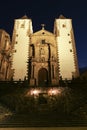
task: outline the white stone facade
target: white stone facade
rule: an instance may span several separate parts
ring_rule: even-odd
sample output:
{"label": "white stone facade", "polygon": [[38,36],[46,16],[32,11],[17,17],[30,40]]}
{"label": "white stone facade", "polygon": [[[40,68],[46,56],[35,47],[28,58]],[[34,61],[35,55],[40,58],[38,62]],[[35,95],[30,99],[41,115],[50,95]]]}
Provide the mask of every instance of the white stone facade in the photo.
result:
{"label": "white stone facade", "polygon": [[13,64],[12,66],[14,70],[14,74],[13,79],[18,81],[19,80],[24,80],[26,78],[27,80],[27,68],[28,64],[27,61],[28,63],[29,52],[30,36],[28,35],[32,34],[32,23],[31,19],[28,19],[27,16],[25,16],[19,19],[16,19],[15,22],[14,26],[12,42],[14,51],[13,56]]}
{"label": "white stone facade", "polygon": [[49,84],[54,85],[58,85],[60,77],[62,77],[63,80],[68,79],[66,80],[71,80],[73,76],[75,78],[79,76],[79,72],[78,65],[76,50],[74,36],[72,24],[72,20],[70,19],[64,18],[66,17],[61,16],[57,19],[55,19],[54,26],[54,33],[49,32],[47,31],[42,27],[43,28],[39,31],[34,33],[33,32],[32,22],[31,19],[27,18],[27,16],[25,16],[20,19],[16,19],[15,22],[14,27],[12,40],[13,52],[13,62],[12,69],[14,69],[14,73],[13,77],[14,81],[23,80],[26,78],[31,86],[38,86],[42,84],[44,85]]}
{"label": "white stone facade", "polygon": [[72,20],[71,19],[67,19],[63,17],[61,19],[61,17],[57,19],[55,19],[54,30],[54,32],[56,36],[57,48],[58,52],[58,56],[59,72],[59,77],[62,77],[62,79],[66,79],[71,80],[73,76],[75,78],[79,75],[78,68],[77,58],[76,51],[74,36],[72,24]]}

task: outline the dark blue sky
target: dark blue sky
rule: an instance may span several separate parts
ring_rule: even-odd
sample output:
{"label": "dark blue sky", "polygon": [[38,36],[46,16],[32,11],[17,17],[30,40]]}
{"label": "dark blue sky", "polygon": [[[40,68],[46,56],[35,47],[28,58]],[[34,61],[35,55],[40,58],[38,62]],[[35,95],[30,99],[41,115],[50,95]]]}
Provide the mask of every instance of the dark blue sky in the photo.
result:
{"label": "dark blue sky", "polygon": [[5,29],[5,30],[12,35],[13,26],[14,22],[14,19],[19,18],[26,14],[26,15],[32,19],[34,31],[40,30],[41,29],[41,25],[42,23],[46,24],[45,30],[46,29],[49,31],[53,31],[53,27],[55,18],[58,18],[60,14],[62,14],[67,18],[71,18],[73,23],[74,32],[76,44],[77,52],[79,67],[83,67],[87,66],[87,7],[86,0],[3,0],[0,4],[0,29]]}

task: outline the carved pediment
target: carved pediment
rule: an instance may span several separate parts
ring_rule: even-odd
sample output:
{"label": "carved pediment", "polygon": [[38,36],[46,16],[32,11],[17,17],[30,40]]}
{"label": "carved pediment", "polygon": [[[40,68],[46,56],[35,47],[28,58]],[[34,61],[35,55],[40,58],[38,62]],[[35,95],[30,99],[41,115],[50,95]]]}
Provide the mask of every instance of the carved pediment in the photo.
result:
{"label": "carved pediment", "polygon": [[33,36],[54,36],[54,34],[46,30],[42,29],[42,30],[36,32],[31,35]]}

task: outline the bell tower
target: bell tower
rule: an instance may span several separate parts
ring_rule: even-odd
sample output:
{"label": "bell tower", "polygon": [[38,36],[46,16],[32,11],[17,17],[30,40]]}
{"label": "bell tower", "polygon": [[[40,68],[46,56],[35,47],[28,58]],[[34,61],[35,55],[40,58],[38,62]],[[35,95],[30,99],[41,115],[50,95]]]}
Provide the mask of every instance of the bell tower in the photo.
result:
{"label": "bell tower", "polygon": [[26,16],[21,17],[23,18],[15,19],[14,23],[14,27],[12,40],[13,52],[13,62],[12,66],[14,70],[14,73],[13,80],[17,81],[20,80],[24,80],[25,78],[28,79],[28,64],[29,52],[30,36],[33,32],[32,25],[32,20],[30,19],[25,15]]}
{"label": "bell tower", "polygon": [[79,72],[77,58],[76,49],[74,35],[72,24],[72,19],[68,19],[66,18],[62,15],[60,15],[60,17],[56,19],[55,18],[54,27],[54,33],[56,38],[57,48],[58,61],[59,67],[59,77],[63,77],[61,78],[65,80],[66,79],[71,80],[73,76],[75,78],[79,76]]}
{"label": "bell tower", "polygon": [[44,24],[42,24],[42,29],[36,32],[31,35],[30,54],[29,69],[29,79],[30,83],[29,81],[30,86],[37,86],[42,87],[46,86],[44,87],[51,86],[57,86],[59,83],[58,74],[58,70],[57,53],[57,49],[56,45],[55,36],[54,34],[46,30],[45,31]]}

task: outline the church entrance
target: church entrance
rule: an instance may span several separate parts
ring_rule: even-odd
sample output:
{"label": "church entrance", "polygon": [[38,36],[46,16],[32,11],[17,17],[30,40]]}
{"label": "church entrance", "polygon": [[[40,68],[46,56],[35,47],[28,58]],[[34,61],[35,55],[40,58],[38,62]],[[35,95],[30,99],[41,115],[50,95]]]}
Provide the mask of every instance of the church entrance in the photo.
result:
{"label": "church entrance", "polygon": [[43,86],[44,87],[48,85],[48,73],[47,69],[43,68],[41,68],[38,73],[38,86]]}

